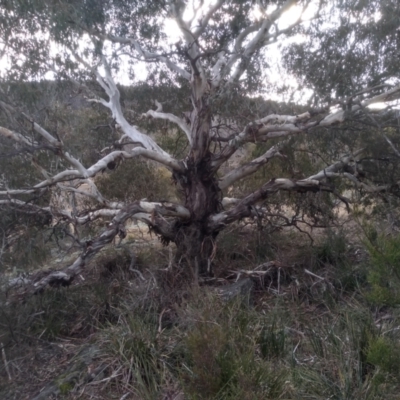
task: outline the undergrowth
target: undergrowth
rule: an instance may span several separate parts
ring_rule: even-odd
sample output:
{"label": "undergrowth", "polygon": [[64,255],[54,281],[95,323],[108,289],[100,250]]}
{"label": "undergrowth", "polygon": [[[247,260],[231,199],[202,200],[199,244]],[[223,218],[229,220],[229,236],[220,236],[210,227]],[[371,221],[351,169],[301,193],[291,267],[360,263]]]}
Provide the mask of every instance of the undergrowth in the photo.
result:
{"label": "undergrowth", "polygon": [[[400,317],[397,307],[397,293],[398,237],[377,236],[366,244],[366,257],[357,259],[359,244],[353,245],[344,231],[329,231],[313,245],[306,240],[297,238],[296,249],[293,245],[294,236],[264,235],[258,231],[245,231],[246,242],[241,234],[231,231],[221,238],[214,263],[219,263],[213,283],[194,287],[179,279],[179,273],[166,269],[167,253],[160,252],[158,261],[145,250],[136,254],[133,262],[131,252],[111,249],[96,259],[91,271],[72,287],[48,290],[23,302],[12,299],[2,292],[0,312],[0,340],[5,357],[0,368],[0,398],[21,398],[22,391],[31,390],[32,398],[43,388],[45,378],[59,382],[58,398],[67,399],[216,399],[397,399],[400,391]],[[222,300],[214,286],[227,284],[238,276],[232,271],[255,271],[258,265],[272,260],[279,261],[268,273],[254,278],[254,301],[249,306],[238,297],[228,302]],[[82,346],[96,346],[96,355],[73,382],[60,380],[77,357]],[[91,381],[82,378],[86,370],[101,371],[102,376]],[[379,297],[376,292],[383,287],[388,291],[386,297]],[[386,275],[392,277],[390,284],[385,279]],[[32,371],[29,380],[26,371]]]}

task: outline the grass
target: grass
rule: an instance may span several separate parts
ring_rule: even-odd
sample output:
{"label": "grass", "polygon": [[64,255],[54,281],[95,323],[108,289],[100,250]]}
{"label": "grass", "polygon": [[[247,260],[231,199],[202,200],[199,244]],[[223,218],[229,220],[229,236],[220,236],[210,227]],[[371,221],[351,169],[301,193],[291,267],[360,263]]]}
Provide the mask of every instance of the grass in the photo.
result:
{"label": "grass", "polygon": [[[376,269],[386,268],[392,264],[377,261],[371,249],[369,259],[355,262],[353,256],[354,250],[344,232],[328,232],[312,247],[297,239],[297,248],[293,249],[293,236],[263,236],[257,231],[247,231],[247,242],[234,232],[227,233],[219,243],[215,262],[219,263],[216,280],[226,281],[234,268],[252,270],[261,262],[279,258],[281,263],[298,260],[278,283],[278,273],[269,274],[267,282],[255,279],[254,305],[249,306],[239,298],[224,303],[212,286],[190,287],[180,281],[173,272],[160,272],[168,254],[161,252],[158,261],[145,249],[137,257],[136,272],[130,271],[131,254],[122,250],[108,250],[99,257],[80,283],[68,288],[47,291],[25,303],[7,300],[3,292],[1,301],[0,336],[12,380],[8,381],[4,360],[0,367],[0,398],[23,398],[22,393],[30,393],[32,399],[48,382],[57,381],[60,399],[115,399],[146,399],[175,398],[199,400],[204,399],[397,399],[400,391],[400,314],[396,305],[370,301],[374,290],[370,274]],[[381,242],[379,255],[394,262],[388,252],[397,247]],[[87,346],[96,346],[95,356],[83,362],[80,355]],[[285,260],[285,248],[292,250]],[[73,373],[74,380],[63,380]]]}

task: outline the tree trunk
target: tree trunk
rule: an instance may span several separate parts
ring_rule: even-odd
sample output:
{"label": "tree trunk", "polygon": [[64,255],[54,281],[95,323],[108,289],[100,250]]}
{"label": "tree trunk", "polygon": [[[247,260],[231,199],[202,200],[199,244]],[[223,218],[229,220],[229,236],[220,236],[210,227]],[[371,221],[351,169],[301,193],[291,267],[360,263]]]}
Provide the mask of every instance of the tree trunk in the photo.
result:
{"label": "tree trunk", "polygon": [[176,259],[177,264],[188,268],[196,280],[198,276],[212,276],[212,267],[211,262],[214,249],[214,242],[216,235],[205,233],[202,225],[196,222],[192,222],[179,227],[176,237],[176,244],[177,248]]}
{"label": "tree trunk", "polygon": [[191,126],[193,142],[190,154],[185,161],[186,171],[176,177],[183,191],[185,206],[191,213],[191,218],[178,226],[175,241],[177,248],[177,262],[191,268],[195,275],[206,276],[211,274],[211,258],[215,247],[214,242],[218,232],[209,232],[207,226],[208,218],[221,210],[221,192],[211,165],[211,154],[209,150],[211,122],[211,112],[208,106],[203,106],[207,103],[203,98],[200,106],[192,115]]}

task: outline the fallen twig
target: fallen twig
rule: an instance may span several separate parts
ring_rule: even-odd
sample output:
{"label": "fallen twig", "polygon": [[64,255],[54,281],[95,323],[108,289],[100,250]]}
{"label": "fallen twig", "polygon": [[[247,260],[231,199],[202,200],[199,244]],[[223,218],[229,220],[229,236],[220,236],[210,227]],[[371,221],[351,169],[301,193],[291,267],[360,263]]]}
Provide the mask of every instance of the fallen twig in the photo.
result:
{"label": "fallen twig", "polygon": [[12,377],[10,372],[8,363],[6,357],[5,349],[3,343],[0,343],[2,355],[3,361],[4,361],[5,369],[7,373],[9,381],[12,381]]}
{"label": "fallen twig", "polygon": [[320,276],[315,274],[307,269],[304,269],[304,272],[312,276],[321,280],[325,280],[326,279]]}

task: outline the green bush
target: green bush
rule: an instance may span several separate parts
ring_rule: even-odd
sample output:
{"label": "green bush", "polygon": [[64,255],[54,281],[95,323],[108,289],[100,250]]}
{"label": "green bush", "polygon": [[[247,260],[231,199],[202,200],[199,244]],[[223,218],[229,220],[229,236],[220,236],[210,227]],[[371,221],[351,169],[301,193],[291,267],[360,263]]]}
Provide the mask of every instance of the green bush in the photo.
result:
{"label": "green bush", "polygon": [[367,234],[368,240],[366,244],[370,257],[368,280],[370,285],[370,289],[367,295],[367,299],[373,304],[383,306],[392,306],[400,304],[400,236],[389,236],[379,235],[375,232],[371,230],[371,234]]}
{"label": "green bush", "polygon": [[385,337],[381,336],[371,340],[367,352],[367,362],[370,364],[380,368],[382,371],[399,377],[400,369],[400,365],[399,361],[400,357],[400,344],[390,340]]}
{"label": "green bush", "polygon": [[187,370],[181,372],[185,390],[190,399],[255,399],[280,398],[286,391],[285,383],[288,376],[288,371],[283,369],[282,360],[286,357],[285,336],[282,330],[277,328],[277,323],[242,306],[239,301],[231,303],[225,305],[210,297],[211,304],[200,304],[201,310],[191,310],[196,313],[196,321],[188,330],[185,343],[185,355]]}
{"label": "green bush", "polygon": [[96,183],[101,193],[107,198],[112,200],[129,201],[133,201],[142,198],[146,198],[150,201],[171,200],[175,197],[174,189],[171,190],[170,178],[168,180],[168,171],[161,168],[156,168],[150,164],[139,160],[132,159],[124,161],[120,167],[112,165],[115,170],[106,172],[97,178]]}
{"label": "green bush", "polygon": [[317,261],[321,264],[327,263],[336,266],[342,266],[346,261],[346,250],[347,239],[342,231],[336,232],[332,230],[328,230],[325,238],[322,243],[318,245],[316,249],[316,253]]}

